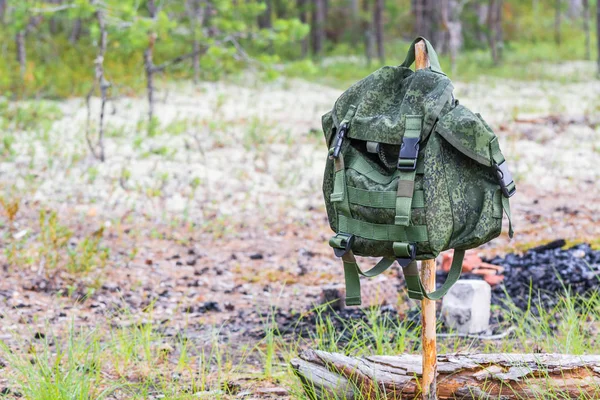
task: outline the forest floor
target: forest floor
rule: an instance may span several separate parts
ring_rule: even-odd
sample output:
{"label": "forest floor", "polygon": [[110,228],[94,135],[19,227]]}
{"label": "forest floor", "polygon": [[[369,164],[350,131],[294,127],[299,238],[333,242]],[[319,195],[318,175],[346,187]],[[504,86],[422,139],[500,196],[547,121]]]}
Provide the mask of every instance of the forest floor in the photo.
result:
{"label": "forest floor", "polygon": [[[214,398],[232,393],[252,399],[295,395],[275,370],[285,370],[286,354],[274,354],[273,325],[288,326],[318,305],[323,284],[343,281],[342,270],[327,244],[330,234],[320,189],[326,152],[319,117],[330,109],[341,90],[289,78],[267,84],[249,79],[241,82],[168,85],[160,93],[156,111],[161,124],[148,135],[145,99],[123,98],[108,103],[105,140],[106,162],[101,163],[90,155],[85,139],[86,109],[84,100],[0,102],[2,136],[0,155],[0,343],[0,397],[34,393],[39,387],[25,382],[43,381],[53,389],[59,380],[70,390],[81,390],[55,359],[77,344],[79,351],[64,357],[97,372],[79,371],[79,381],[90,374],[88,390],[94,398]],[[583,83],[506,81],[484,78],[471,83],[456,83],[455,95],[464,106],[481,113],[498,135],[519,189],[512,202],[516,237],[510,242],[505,234],[480,249],[483,256],[520,251],[555,238],[600,245],[600,97],[600,80]],[[99,100],[92,100],[93,115],[98,114]]]}

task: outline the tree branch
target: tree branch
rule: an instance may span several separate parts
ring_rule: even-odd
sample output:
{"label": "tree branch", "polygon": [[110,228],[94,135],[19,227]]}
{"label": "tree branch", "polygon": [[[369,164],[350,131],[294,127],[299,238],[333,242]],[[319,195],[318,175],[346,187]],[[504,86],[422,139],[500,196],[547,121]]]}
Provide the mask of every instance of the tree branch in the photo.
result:
{"label": "tree branch", "polygon": [[202,55],[207,51],[208,47],[203,47],[197,51],[180,56],[173,59],[165,62],[152,68],[153,72],[163,72],[167,68],[174,65],[186,60],[192,58],[197,55]]}

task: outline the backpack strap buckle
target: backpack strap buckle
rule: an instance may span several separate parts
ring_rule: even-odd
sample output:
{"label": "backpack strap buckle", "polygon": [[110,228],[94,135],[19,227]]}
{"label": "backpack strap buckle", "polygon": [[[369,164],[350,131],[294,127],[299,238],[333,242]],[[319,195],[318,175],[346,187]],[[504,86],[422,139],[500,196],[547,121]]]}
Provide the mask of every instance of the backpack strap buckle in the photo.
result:
{"label": "backpack strap buckle", "polygon": [[337,132],[335,145],[331,154],[332,158],[336,159],[339,157],[341,150],[342,145],[348,129],[348,125],[346,123],[342,123],[344,124],[341,124]]}
{"label": "backpack strap buckle", "polygon": [[508,198],[512,197],[516,192],[516,186],[513,179],[512,175],[509,170],[506,161],[504,161],[499,164],[494,164],[494,168],[496,176],[502,192],[505,197]]}
{"label": "backpack strap buckle", "polygon": [[332,237],[329,241],[329,245],[333,248],[335,256],[339,257],[343,256],[350,251],[355,240],[355,236],[351,234],[343,233],[338,233]]}
{"label": "backpack strap buckle", "polygon": [[399,155],[397,166],[397,169],[403,171],[414,171],[416,168],[417,160],[420,147],[420,137],[409,137],[405,136],[401,145]]}
{"label": "backpack strap buckle", "polygon": [[393,245],[393,250],[396,257],[396,261],[403,267],[408,266],[411,262],[415,260],[416,256],[416,246],[414,243],[394,242]]}

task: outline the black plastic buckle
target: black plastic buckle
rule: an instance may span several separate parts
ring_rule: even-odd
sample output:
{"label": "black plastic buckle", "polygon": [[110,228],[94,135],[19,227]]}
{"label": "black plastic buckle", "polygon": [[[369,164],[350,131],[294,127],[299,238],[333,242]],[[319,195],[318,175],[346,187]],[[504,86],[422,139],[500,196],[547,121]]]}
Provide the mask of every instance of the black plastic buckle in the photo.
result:
{"label": "black plastic buckle", "polygon": [[334,252],[335,256],[340,257],[344,256],[347,252],[351,250],[353,244],[355,239],[355,236],[351,234],[341,233],[337,233],[335,236],[336,238],[341,237],[342,241],[341,240],[341,245],[344,246],[340,248],[336,247],[333,247]]}
{"label": "black plastic buckle", "polygon": [[[404,137],[400,149],[397,167],[397,169],[404,171],[412,171],[416,169],[418,154],[420,147],[420,138],[410,137]],[[403,160],[408,160],[408,163],[404,163]]]}
{"label": "black plastic buckle", "polygon": [[408,258],[398,258],[397,256],[396,260],[400,266],[405,267],[415,260],[416,256],[416,245],[412,244],[409,245],[410,257]]}
{"label": "black plastic buckle", "polygon": [[[506,161],[504,161],[500,164],[494,164],[495,174],[496,172],[496,177],[501,188],[503,195],[508,198],[512,197],[516,192],[516,188],[513,180],[512,175],[509,170]],[[508,187],[512,182],[513,184],[512,188],[509,192]]]}
{"label": "black plastic buckle", "polygon": [[340,126],[337,132],[336,138],[336,142],[333,149],[332,158],[338,158],[341,151],[342,144],[348,130],[348,125],[344,123],[344,124],[340,125]]}

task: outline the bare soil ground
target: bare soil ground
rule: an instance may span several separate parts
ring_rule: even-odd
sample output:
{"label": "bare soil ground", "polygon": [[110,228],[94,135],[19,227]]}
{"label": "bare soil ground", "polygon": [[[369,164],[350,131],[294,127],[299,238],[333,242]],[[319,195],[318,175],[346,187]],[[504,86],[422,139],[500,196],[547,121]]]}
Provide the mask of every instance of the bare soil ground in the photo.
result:
{"label": "bare soil ground", "polygon": [[[329,109],[341,91],[301,81],[284,80],[265,85],[251,82],[169,86],[157,110],[161,125],[154,136],[146,135],[144,99],[119,99],[108,106],[105,164],[91,158],[85,142],[85,104],[80,98],[55,104],[63,113],[56,121],[29,129],[8,130],[15,138],[10,151],[0,152],[0,192],[3,202],[0,211],[0,340],[21,349],[41,334],[64,331],[69,325],[113,328],[151,319],[168,337],[182,334],[200,342],[208,342],[216,329],[232,349],[252,343],[266,323],[265,316],[274,308],[300,314],[318,302],[322,284],[343,281],[342,272],[327,243],[330,235],[321,195],[322,171],[326,154],[319,117]],[[560,238],[597,243],[600,236],[600,120],[599,83],[514,82],[483,80],[472,83],[456,83],[455,96],[466,106],[482,114],[498,134],[519,188],[512,205],[516,235],[512,242],[504,235],[481,249],[483,255],[519,251],[548,240]],[[37,103],[20,103],[16,107],[38,107]]]}

